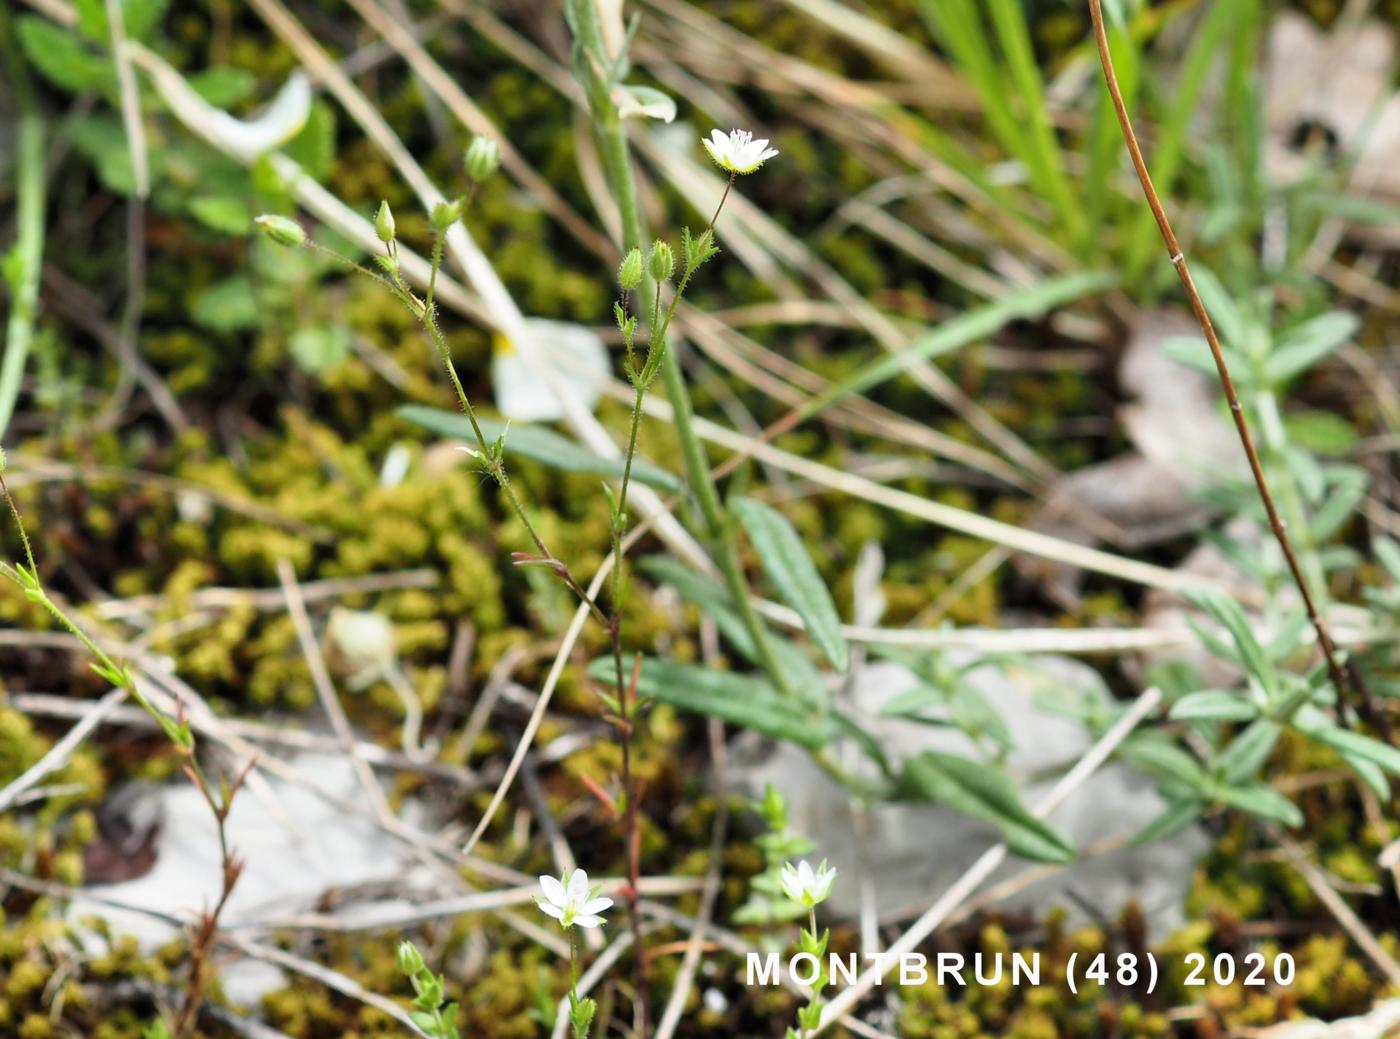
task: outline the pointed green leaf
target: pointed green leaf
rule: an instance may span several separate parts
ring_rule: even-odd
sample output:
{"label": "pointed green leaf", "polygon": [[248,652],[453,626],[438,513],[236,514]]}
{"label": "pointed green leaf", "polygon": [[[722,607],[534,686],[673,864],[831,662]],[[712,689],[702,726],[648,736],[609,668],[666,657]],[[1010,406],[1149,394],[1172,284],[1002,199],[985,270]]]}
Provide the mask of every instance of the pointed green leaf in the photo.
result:
{"label": "pointed green leaf", "polygon": [[1240,655],[1240,659],[1247,671],[1259,681],[1272,700],[1277,690],[1277,674],[1252,631],[1245,615],[1237,603],[1222,592],[1211,589],[1192,589],[1183,593],[1187,598],[1218,621],[1229,633]]}
{"label": "pointed green leaf", "polygon": [[1300,827],[1304,821],[1303,813],[1293,802],[1276,790],[1266,785],[1257,784],[1249,786],[1222,790],[1220,799],[1223,803],[1252,815],[1278,822],[1290,827]]}
{"label": "pointed green leaf", "polygon": [[758,555],[765,573],[785,602],[799,614],[812,641],[838,671],[845,672],[849,666],[849,649],[841,630],[841,621],[827,588],[794,527],[781,513],[767,505],[750,498],[740,498],[734,502],[733,507]]}
{"label": "pointed green leaf", "polygon": [[1186,721],[1250,721],[1259,714],[1259,707],[1242,694],[1223,690],[1203,690],[1188,694],[1173,704],[1169,715],[1173,720]]}
{"label": "pointed green leaf", "polygon": [[1360,322],[1356,315],[1345,311],[1333,311],[1322,314],[1303,323],[1286,334],[1270,353],[1264,363],[1264,376],[1273,384],[1286,382],[1305,371],[1332,353],[1359,330]]}
{"label": "pointed green leaf", "polygon": [[1045,862],[1064,863],[1074,859],[1075,847],[1067,835],[1034,815],[1024,807],[1012,781],[995,766],[938,751],[925,751],[907,760],[901,784],[905,797],[946,805],[960,812],[995,823],[1002,831],[1009,849],[1026,858]]}
{"label": "pointed green leaf", "polygon": [[1281,729],[1278,723],[1268,718],[1259,718],[1234,738],[1221,754],[1216,763],[1219,772],[1225,782],[1233,784],[1256,774],[1267,761],[1279,737]]}
{"label": "pointed green leaf", "polygon": [[1294,724],[1299,730],[1345,755],[1369,761],[1390,773],[1400,775],[1400,750],[1374,739],[1340,727],[1318,709],[1310,706],[1303,706],[1294,717]]}
{"label": "pointed green leaf", "polygon": [[[795,709],[795,702],[783,698],[773,686],[759,678],[653,658],[643,660],[637,686],[638,695],[689,711],[715,717],[773,738],[787,740],[814,750],[820,749],[830,741],[834,730],[831,718],[810,717],[808,712]],[[612,683],[614,663],[610,658],[599,658],[589,666],[589,675],[596,681]]]}
{"label": "pointed green leaf", "polygon": [[1174,834],[1195,823],[1201,816],[1205,807],[1202,803],[1193,801],[1179,801],[1171,804],[1134,836],[1131,843],[1138,846],[1145,845]]}
{"label": "pointed green leaf", "polygon": [[[671,556],[652,556],[638,560],[638,569],[658,582],[671,586],[682,598],[696,606],[715,622],[723,639],[749,663],[761,667],[762,661],[746,625],[734,610],[727,590],[718,582],[693,570]],[[828,686],[821,672],[803,649],[791,641],[770,632],[768,640],[770,649],[789,686],[808,704],[825,711],[831,701]]]}
{"label": "pointed green leaf", "polygon": [[[515,454],[560,470],[619,478],[623,475],[623,460],[603,458],[580,444],[544,426],[511,423],[505,446],[507,454]],[[396,414],[439,435],[462,439],[475,446],[475,435],[465,414],[418,405],[409,405],[398,408]],[[677,475],[637,457],[633,462],[632,477],[658,489],[674,492],[682,488]],[[480,416],[481,429],[489,441],[506,433],[506,423]]]}

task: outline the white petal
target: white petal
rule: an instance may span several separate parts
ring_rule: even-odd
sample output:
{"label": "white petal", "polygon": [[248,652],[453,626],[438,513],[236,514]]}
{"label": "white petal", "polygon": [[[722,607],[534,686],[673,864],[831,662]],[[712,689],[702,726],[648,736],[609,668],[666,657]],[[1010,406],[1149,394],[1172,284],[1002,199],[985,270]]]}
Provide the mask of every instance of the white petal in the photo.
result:
{"label": "white petal", "polygon": [[578,926],[589,928],[596,928],[603,924],[603,920],[600,916],[582,915],[576,915],[573,922]]}
{"label": "white petal", "polygon": [[[589,411],[595,408],[612,374],[611,363],[606,346],[592,330],[581,325],[531,318],[527,323],[537,361],[555,374],[562,390],[575,398]],[[498,340],[492,361],[492,381],[496,406],[506,418],[522,422],[547,422],[565,417],[559,401],[543,376],[528,363],[523,353],[504,340]]]}
{"label": "white petal", "polygon": [[607,897],[600,897],[588,901],[581,905],[579,909],[580,913],[592,915],[598,914],[612,906],[614,903],[612,899]]}
{"label": "white petal", "polygon": [[567,891],[569,902],[577,907],[587,900],[590,890],[589,878],[585,870],[581,869],[575,869],[568,880]]}
{"label": "white petal", "polygon": [[564,916],[564,910],[558,906],[542,900],[536,901],[541,911],[555,919],[562,920]]}
{"label": "white petal", "polygon": [[557,878],[550,876],[540,876],[539,881],[541,888],[549,902],[561,907],[566,901],[566,894],[564,886]]}

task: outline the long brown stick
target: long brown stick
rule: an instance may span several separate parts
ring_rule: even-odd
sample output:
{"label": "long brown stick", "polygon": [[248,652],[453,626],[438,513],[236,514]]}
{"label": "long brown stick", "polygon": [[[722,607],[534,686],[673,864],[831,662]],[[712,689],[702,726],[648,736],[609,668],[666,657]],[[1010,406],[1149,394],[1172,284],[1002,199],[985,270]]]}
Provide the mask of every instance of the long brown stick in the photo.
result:
{"label": "long brown stick", "polygon": [[1211,351],[1230,411],[1270,525],[1303,601],[1343,709],[1349,693],[1355,688],[1358,711],[1390,741],[1389,724],[1357,669],[1349,663],[1345,669],[1340,665],[1329,629],[1319,613],[1273,497],[1217,335],[1190,272],[1185,256],[1154,186],[1123,99],[1112,60],[1100,0],[1088,0],[1091,18],[1102,69],[1115,113],[1144,194],[1193,311]]}

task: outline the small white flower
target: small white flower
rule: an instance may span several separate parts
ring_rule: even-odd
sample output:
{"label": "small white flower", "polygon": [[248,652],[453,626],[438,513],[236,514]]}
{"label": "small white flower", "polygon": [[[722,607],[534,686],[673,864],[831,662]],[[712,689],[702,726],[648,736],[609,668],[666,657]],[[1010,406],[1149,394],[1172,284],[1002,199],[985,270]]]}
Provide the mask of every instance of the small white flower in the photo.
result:
{"label": "small white flower", "polygon": [[563,927],[577,926],[591,928],[599,927],[604,921],[600,914],[613,905],[613,900],[606,897],[596,897],[596,889],[591,888],[587,874],[583,869],[575,869],[570,875],[557,879],[551,876],[540,876],[539,881],[543,895],[534,898],[542,912],[560,921]]}
{"label": "small white flower", "polygon": [[768,139],[754,140],[750,132],[734,129],[727,135],[715,128],[708,139],[702,138],[702,143],[712,159],[721,169],[737,174],[745,174],[755,171],[768,159],[779,154],[778,150],[767,147],[769,143]]}
{"label": "small white flower", "polygon": [[795,868],[790,862],[784,865],[780,878],[782,887],[789,899],[809,909],[822,902],[828,897],[837,875],[837,869],[828,867],[825,859],[815,870],[807,861],[801,861]]}

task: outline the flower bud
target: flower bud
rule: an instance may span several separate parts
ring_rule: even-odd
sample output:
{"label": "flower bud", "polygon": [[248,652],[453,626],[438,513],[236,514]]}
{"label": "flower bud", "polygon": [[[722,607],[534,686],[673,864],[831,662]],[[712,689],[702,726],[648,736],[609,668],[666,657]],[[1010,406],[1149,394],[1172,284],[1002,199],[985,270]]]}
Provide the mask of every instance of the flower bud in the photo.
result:
{"label": "flower bud", "polygon": [[499,145],[494,139],[481,135],[474,137],[465,154],[464,162],[467,174],[474,181],[479,183],[489,178],[499,166]]}
{"label": "flower bud", "polygon": [[387,201],[382,201],[375,218],[374,225],[376,234],[380,241],[387,244],[393,241],[396,235],[395,222]]}
{"label": "flower bud", "polygon": [[424,969],[425,964],[421,955],[412,942],[404,941],[398,946],[397,957],[398,965],[401,972],[409,977],[417,974]]}
{"label": "flower bud", "polygon": [[306,235],[304,229],[294,220],[276,214],[262,214],[255,219],[254,224],[265,236],[278,245],[289,247],[297,247],[305,243]]}
{"label": "flower bud", "polygon": [[444,232],[461,218],[462,208],[460,200],[439,202],[432,211],[431,218],[434,229],[440,233]]}
{"label": "flower bud", "polygon": [[630,291],[638,285],[642,279],[643,267],[642,255],[639,249],[633,248],[624,256],[618,270],[618,282],[623,291]]}
{"label": "flower bud", "polygon": [[667,242],[658,240],[653,244],[649,259],[649,267],[652,278],[658,281],[665,281],[673,275],[675,267],[675,260],[673,250]]}

